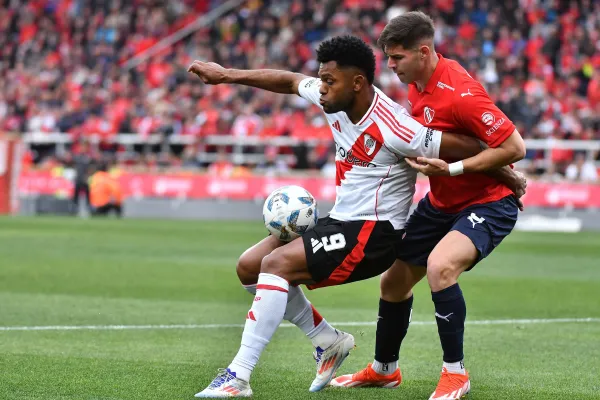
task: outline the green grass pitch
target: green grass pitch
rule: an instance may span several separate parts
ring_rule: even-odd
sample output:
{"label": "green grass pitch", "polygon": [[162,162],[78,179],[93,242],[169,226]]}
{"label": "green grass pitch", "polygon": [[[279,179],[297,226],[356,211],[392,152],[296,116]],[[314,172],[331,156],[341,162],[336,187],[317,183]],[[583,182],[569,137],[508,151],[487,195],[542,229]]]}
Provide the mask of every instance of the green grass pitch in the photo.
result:
{"label": "green grass pitch", "polygon": [[[0,399],[88,400],[143,399],[191,399],[212,380],[218,368],[227,366],[237,350],[246,313],[253,299],[240,286],[235,275],[236,259],[243,250],[266,235],[261,223],[117,220],[84,220],[64,218],[1,218],[0,223]],[[465,343],[466,363],[472,378],[471,399],[600,399],[600,235],[595,233],[565,234],[539,234],[515,232],[488,259],[460,279],[468,309]],[[402,348],[400,363],[405,380],[399,389],[327,389],[314,395],[307,391],[315,373],[310,342],[294,327],[281,327],[265,352],[251,380],[255,399],[427,399],[437,382],[441,365],[441,354],[428,287],[424,281],[416,289],[413,322]],[[378,297],[378,278],[361,283],[307,292],[309,298],[327,319],[355,335],[358,346],[340,369],[340,373],[351,373],[372,361]],[[98,329],[111,325],[135,326],[139,329]],[[51,330],[19,330],[15,327],[56,327]],[[70,330],[66,327],[92,325],[97,329]],[[572,321],[578,318],[593,318],[586,321]]]}

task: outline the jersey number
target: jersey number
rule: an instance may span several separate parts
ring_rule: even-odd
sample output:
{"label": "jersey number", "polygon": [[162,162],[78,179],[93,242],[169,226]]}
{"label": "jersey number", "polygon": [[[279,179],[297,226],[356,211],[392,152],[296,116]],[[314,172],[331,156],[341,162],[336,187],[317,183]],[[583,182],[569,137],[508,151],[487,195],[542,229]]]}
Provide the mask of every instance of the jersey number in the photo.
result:
{"label": "jersey number", "polygon": [[344,236],[341,232],[330,236],[321,238],[321,242],[311,238],[311,242],[313,249],[313,253],[316,253],[321,247],[327,252],[344,248],[346,245],[346,241]]}

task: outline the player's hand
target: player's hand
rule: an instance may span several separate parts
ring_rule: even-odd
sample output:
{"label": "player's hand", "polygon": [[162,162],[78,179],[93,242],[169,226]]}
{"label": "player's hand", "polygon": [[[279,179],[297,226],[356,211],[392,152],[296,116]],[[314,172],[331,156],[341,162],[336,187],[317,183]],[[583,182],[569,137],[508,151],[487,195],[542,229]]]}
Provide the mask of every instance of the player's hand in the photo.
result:
{"label": "player's hand", "polygon": [[413,158],[405,158],[405,161],[413,168],[417,170],[427,176],[448,176],[450,175],[448,163],[440,159],[427,158],[423,157],[419,157],[415,159]]}
{"label": "player's hand", "polygon": [[192,73],[196,75],[206,84],[216,85],[226,82],[228,77],[228,70],[220,65],[216,63],[212,62],[204,62],[196,60],[188,67],[188,72]]}
{"label": "player's hand", "polygon": [[517,171],[513,171],[515,175],[515,187],[511,188],[515,196],[520,211],[524,211],[524,206],[521,199],[526,193],[527,184],[527,180],[525,176],[521,172]]}

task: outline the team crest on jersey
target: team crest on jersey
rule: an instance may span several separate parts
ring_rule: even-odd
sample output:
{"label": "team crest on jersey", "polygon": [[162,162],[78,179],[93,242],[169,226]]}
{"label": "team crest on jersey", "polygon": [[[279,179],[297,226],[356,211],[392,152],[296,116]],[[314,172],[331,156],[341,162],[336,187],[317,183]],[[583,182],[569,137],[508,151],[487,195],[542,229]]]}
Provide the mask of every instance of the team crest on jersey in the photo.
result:
{"label": "team crest on jersey", "polygon": [[368,134],[364,134],[364,145],[365,153],[369,156],[371,156],[375,150],[377,146],[377,144],[375,140],[372,136]]}
{"label": "team crest on jersey", "polygon": [[427,124],[431,123],[434,117],[435,113],[435,111],[431,108],[429,107],[425,107],[424,110],[424,119],[426,124]]}

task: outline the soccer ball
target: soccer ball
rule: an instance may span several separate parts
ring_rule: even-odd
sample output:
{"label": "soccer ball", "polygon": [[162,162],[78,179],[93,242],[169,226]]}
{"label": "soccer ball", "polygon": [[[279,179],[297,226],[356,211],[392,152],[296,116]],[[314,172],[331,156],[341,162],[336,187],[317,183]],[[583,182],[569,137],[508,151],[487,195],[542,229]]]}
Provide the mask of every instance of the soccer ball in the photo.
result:
{"label": "soccer ball", "polygon": [[272,192],[265,201],[263,208],[263,219],[266,227],[272,235],[283,241],[288,242],[298,237],[316,225],[318,218],[317,202],[313,196],[305,189],[299,186],[292,185],[279,188]]}

